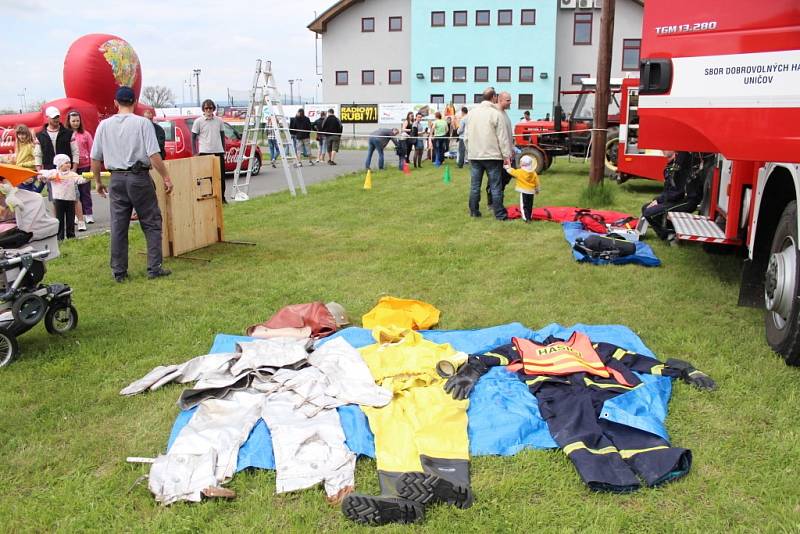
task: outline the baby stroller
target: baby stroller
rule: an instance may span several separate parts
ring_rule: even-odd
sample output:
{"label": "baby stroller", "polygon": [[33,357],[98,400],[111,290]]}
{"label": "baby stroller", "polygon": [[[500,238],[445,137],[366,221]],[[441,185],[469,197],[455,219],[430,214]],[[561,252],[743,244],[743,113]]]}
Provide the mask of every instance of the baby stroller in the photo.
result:
{"label": "baby stroller", "polygon": [[58,221],[47,213],[42,196],[30,191],[17,189],[7,196],[7,203],[15,207],[16,226],[0,233],[0,368],[10,364],[19,354],[17,337],[30,329],[43,320],[47,331],[52,334],[62,334],[76,328],[78,321],[78,314],[71,301],[72,288],[64,284],[41,284],[46,271],[45,261],[58,257],[59,253],[57,237]]}

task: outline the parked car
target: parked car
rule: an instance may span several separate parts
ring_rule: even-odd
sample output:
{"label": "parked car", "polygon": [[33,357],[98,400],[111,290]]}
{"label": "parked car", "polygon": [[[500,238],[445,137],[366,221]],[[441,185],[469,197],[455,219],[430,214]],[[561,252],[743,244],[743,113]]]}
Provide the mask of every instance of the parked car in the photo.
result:
{"label": "parked car", "polygon": [[[157,119],[158,124],[164,129],[166,136],[165,148],[166,152],[166,159],[178,159],[192,156],[191,143],[191,131],[192,125],[197,116],[174,116],[172,117],[161,117]],[[231,173],[235,171],[237,155],[241,145],[241,134],[225,121],[223,129],[225,137],[224,149],[225,167],[226,173]],[[262,161],[262,156],[260,148],[256,147],[256,152],[253,159],[253,167],[251,175],[258,175],[261,169]],[[248,150],[243,161],[242,171],[247,169],[249,152]]]}

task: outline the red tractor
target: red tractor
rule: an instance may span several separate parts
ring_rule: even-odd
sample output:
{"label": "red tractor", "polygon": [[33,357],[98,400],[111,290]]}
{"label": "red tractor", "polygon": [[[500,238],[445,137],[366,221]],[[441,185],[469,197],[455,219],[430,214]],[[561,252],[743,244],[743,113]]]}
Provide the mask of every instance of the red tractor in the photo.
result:
{"label": "red tractor", "polygon": [[[536,172],[542,172],[551,166],[554,157],[565,155],[580,157],[586,157],[589,153],[594,110],[596,79],[585,78],[579,91],[558,91],[559,97],[552,114],[553,120],[540,120],[517,123],[514,130],[516,146],[522,151],[518,156],[530,155],[536,163]],[[619,97],[622,79],[612,79],[608,118],[609,141],[618,137],[620,114]],[[572,111],[565,117],[560,103],[561,95],[577,95]],[[608,147],[613,148],[613,143],[609,143]]]}

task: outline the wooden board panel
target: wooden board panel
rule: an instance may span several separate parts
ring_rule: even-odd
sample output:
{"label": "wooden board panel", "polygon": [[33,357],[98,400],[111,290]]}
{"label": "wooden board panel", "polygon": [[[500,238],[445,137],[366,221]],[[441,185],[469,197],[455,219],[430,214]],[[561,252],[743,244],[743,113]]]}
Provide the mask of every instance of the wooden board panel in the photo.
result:
{"label": "wooden board panel", "polygon": [[221,190],[218,161],[215,156],[201,156],[197,157],[171,160],[165,162],[173,183],[173,192],[167,196],[163,190],[163,180],[157,172],[152,173],[156,186],[157,193],[164,223],[164,256],[177,256],[223,240],[223,230],[221,199]]}

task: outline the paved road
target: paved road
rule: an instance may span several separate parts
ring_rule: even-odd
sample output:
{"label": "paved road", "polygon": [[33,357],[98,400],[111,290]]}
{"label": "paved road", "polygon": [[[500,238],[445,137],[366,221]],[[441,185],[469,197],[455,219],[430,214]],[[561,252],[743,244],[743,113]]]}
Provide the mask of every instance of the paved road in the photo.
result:
{"label": "paved road", "polygon": [[[332,179],[338,176],[356,171],[362,170],[366,156],[366,151],[347,150],[338,153],[336,159],[338,165],[318,164],[311,167],[305,160],[302,170],[303,177],[307,186],[316,183]],[[259,175],[251,178],[249,193],[250,197],[257,197],[288,190],[288,186],[281,165],[274,169],[266,161]],[[109,226],[109,205],[108,200],[101,197],[93,191],[93,200],[95,224],[88,225],[88,232],[77,232],[77,237],[82,237],[105,231]],[[231,198],[233,190],[233,176],[229,174],[226,180],[227,196]],[[391,157],[387,152],[387,165],[391,163]],[[373,160],[373,168],[377,162],[377,156]],[[268,157],[268,149],[262,152]]]}

